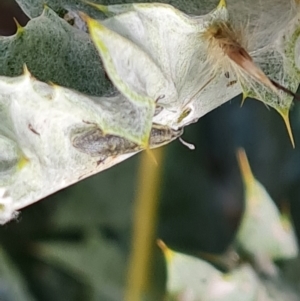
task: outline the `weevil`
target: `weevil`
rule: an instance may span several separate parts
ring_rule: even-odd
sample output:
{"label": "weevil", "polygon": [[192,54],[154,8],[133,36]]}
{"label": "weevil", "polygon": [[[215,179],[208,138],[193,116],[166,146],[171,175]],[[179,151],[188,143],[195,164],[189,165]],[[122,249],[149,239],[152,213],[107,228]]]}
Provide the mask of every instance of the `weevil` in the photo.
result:
{"label": "weevil", "polygon": [[[74,147],[80,151],[90,155],[94,157],[99,157],[99,162],[103,162],[106,158],[129,153],[139,151],[143,149],[143,147],[129,140],[115,135],[105,134],[103,132],[100,128],[95,126],[82,133],[74,135],[72,139],[72,143]],[[155,124],[153,124],[150,135],[149,142],[149,147],[154,148],[159,147],[168,143],[174,140],[182,135],[183,129],[174,130],[169,127]]]}

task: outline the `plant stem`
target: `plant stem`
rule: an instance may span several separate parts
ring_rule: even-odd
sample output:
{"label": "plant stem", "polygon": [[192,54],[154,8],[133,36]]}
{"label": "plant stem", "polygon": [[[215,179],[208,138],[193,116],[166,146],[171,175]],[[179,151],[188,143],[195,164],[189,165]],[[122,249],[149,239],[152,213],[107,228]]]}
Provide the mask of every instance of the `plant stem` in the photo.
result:
{"label": "plant stem", "polygon": [[[158,203],[164,148],[158,148],[149,155],[149,151],[146,151],[141,154],[137,185],[138,189],[136,196],[133,226],[132,248],[130,257],[127,282],[127,288],[125,298],[126,301],[141,301],[148,285],[149,279],[150,261],[151,263],[152,250],[154,246],[154,239],[156,224],[156,219]],[[152,160],[154,155],[156,163]]]}

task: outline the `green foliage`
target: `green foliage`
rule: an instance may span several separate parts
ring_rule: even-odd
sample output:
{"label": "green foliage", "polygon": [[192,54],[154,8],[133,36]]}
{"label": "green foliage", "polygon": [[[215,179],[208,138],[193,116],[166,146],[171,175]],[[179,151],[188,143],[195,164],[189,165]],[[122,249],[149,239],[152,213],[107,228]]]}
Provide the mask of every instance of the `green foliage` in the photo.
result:
{"label": "green foliage", "polygon": [[125,276],[125,265],[124,256],[114,243],[110,243],[104,239],[95,231],[95,233],[86,233],[83,240],[77,243],[57,242],[49,242],[36,244],[36,255],[46,262],[63,270],[72,275],[91,289],[91,300],[99,300],[99,298],[105,300],[122,300],[122,296]]}
{"label": "green foliage", "polygon": [[0,250],[0,284],[1,282],[0,296],[3,301],[5,297],[8,300],[33,301],[36,300],[30,294],[21,273],[19,272],[10,258],[2,247]]}
{"label": "green foliage", "polygon": [[46,82],[52,82],[58,85],[74,89],[81,92],[96,96],[101,96],[111,91],[111,85],[105,76],[103,67],[96,50],[87,34],[72,27],[49,8],[45,8],[44,12],[36,18],[29,21],[25,28],[19,29],[15,36],[7,37],[0,37],[0,75],[9,76],[17,76],[22,74],[25,63],[32,74],[40,80]]}
{"label": "green foliage", "polygon": [[[283,279],[278,287],[271,285],[272,281],[276,283],[282,275],[274,264],[273,260],[280,259],[286,260],[292,258],[296,258],[299,252],[294,231],[289,221],[283,222],[277,209],[265,190],[252,174],[244,151],[240,150],[238,154],[245,187],[245,197],[246,207],[235,239],[235,243],[240,251],[242,261],[231,268],[229,264],[229,258],[225,262],[230,268],[225,274],[209,263],[204,260],[172,251],[161,240],[159,244],[164,253],[166,259],[168,275],[167,284],[168,293],[172,301],[179,301],[183,300],[196,301],[200,300],[209,301],[220,300],[245,301],[256,300],[263,301],[280,300],[282,290],[287,290]],[[299,300],[295,293],[291,293],[289,300]],[[247,257],[253,265],[243,262]],[[218,263],[212,255],[211,257],[212,262]]]}
{"label": "green foliage", "polygon": [[[65,12],[70,10],[77,11],[77,10],[82,11],[88,14],[93,17],[100,17],[99,11],[91,8],[91,6],[84,1],[74,0],[48,0],[44,1],[36,0],[17,0],[18,3],[23,10],[30,18],[34,18],[39,16],[42,12],[45,4],[51,8],[57,13],[61,16]],[[215,3],[209,0],[200,1],[190,0],[181,1],[179,0],[174,0],[172,1],[164,1],[164,3],[169,3],[182,10],[191,13],[200,14],[207,13],[215,7]],[[107,0],[103,1],[88,1],[106,5],[111,4],[118,4],[121,2],[114,0],[112,1]],[[122,1],[122,3],[131,3],[133,2],[128,0],[126,1]],[[145,3],[145,1],[140,0],[135,2]]]}

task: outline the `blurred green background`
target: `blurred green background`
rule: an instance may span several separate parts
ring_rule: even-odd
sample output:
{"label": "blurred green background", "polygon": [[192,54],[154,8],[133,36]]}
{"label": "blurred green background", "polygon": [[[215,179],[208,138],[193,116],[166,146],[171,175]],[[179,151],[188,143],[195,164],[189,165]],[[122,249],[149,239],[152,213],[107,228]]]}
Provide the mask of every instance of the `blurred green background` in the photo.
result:
{"label": "blurred green background", "polygon": [[[122,300],[128,284],[128,268],[132,259],[132,247],[135,237],[134,211],[137,206],[137,196],[143,194],[141,184],[143,180],[148,185],[152,185],[159,195],[157,212],[151,221],[156,233],[149,241],[148,278],[144,296],[144,300],[164,300],[165,268],[163,257],[156,244],[156,239],[161,237],[171,248],[191,254],[198,254],[202,252],[219,253],[225,252],[233,238],[243,211],[243,188],[236,158],[236,148],[245,147],[254,175],[266,188],[279,207],[289,204],[297,234],[300,230],[300,167],[300,108],[297,102],[291,112],[291,121],[296,143],[296,149],[292,148],[283,122],[275,110],[269,110],[260,102],[248,99],[240,109],[241,97],[237,97],[202,118],[196,123],[186,128],[183,138],[197,147],[193,152],[177,141],[163,147],[162,159],[156,168],[159,173],[159,187],[148,181],[148,174],[139,170],[143,154],[139,154],[110,169],[63,190],[23,210],[19,218],[0,228],[0,301],[41,300],[45,301],[96,300],[112,301]],[[26,18],[12,0],[0,0],[0,35],[9,35],[15,32],[14,16],[21,24],[26,25]],[[141,218],[146,220],[147,211]]]}

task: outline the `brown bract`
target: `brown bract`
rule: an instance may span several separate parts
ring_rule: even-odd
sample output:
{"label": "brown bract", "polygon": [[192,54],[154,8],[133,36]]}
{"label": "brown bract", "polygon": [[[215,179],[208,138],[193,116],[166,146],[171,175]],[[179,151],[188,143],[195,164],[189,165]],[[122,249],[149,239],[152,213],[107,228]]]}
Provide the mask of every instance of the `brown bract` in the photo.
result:
{"label": "brown bract", "polygon": [[251,56],[246,49],[247,44],[245,38],[245,33],[241,30],[236,29],[228,22],[221,21],[212,23],[207,29],[203,35],[203,38],[207,40],[207,47],[208,59],[212,64],[214,70],[224,69],[221,71],[226,72],[229,70],[235,72],[238,79],[240,78],[241,71],[258,82],[264,85],[274,92],[278,94],[278,90],[282,90],[289,94],[294,94],[277,83],[275,84],[267,76],[254,62]]}

